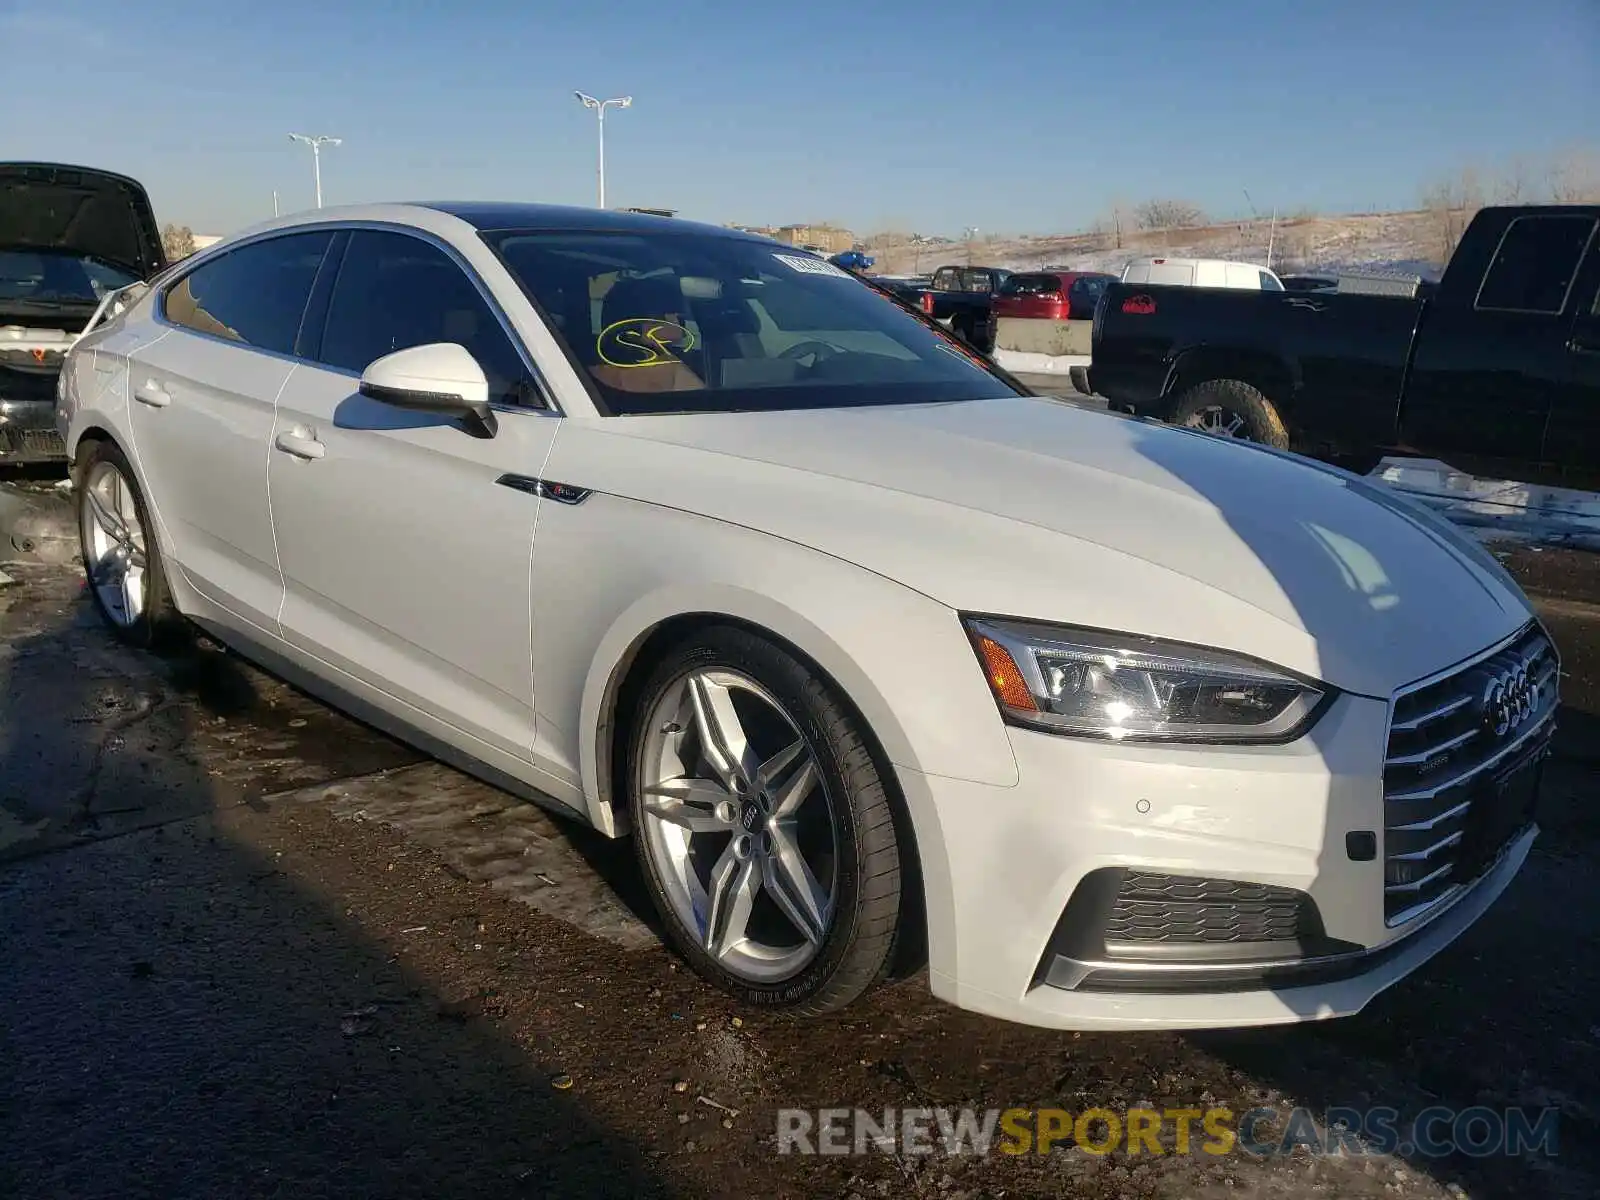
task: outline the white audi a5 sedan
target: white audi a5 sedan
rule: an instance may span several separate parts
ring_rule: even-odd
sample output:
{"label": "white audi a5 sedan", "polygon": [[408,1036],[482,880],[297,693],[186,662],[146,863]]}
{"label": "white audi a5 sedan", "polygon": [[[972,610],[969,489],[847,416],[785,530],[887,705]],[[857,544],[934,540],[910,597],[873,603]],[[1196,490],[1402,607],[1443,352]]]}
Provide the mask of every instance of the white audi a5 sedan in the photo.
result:
{"label": "white audi a5 sedan", "polygon": [[90,593],[118,637],[149,646],[191,622],[296,684],[487,779],[615,836],[631,835],[667,938],[702,975],[751,1003],[822,1012],[923,961],[938,997],[1009,1020],[1067,1028],[1206,1028],[1350,1014],[1462,933],[1514,878],[1537,831],[1534,806],[1557,703],[1556,652],[1514,582],[1473,542],[1364,480],[1292,456],[1030,396],[956,340],[861,281],[792,247],[668,218],[522,205],[441,204],[330,209],[253,228],[130,290],[67,357],[57,415],[74,467]]}

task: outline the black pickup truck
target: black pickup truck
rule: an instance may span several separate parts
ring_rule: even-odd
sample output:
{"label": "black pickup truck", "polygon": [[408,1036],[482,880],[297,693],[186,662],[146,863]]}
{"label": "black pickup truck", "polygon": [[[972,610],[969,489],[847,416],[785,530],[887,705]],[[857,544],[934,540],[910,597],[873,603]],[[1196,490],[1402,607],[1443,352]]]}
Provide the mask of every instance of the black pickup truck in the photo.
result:
{"label": "black pickup truck", "polygon": [[903,289],[901,294],[918,306],[927,315],[944,324],[969,344],[985,353],[991,352],[994,344],[993,299],[1012,272],[1003,268],[949,265],[937,268],[927,286],[913,291]]}
{"label": "black pickup truck", "polygon": [[1430,456],[1472,473],[1526,481],[1600,487],[1600,206],[1525,206],[1483,208],[1469,225],[1439,284],[1351,277],[1331,291],[1278,293],[1114,283],[1096,309],[1090,369],[1073,373],[1076,387],[1106,397],[1115,408],[1335,459],[1365,471],[1384,453]]}

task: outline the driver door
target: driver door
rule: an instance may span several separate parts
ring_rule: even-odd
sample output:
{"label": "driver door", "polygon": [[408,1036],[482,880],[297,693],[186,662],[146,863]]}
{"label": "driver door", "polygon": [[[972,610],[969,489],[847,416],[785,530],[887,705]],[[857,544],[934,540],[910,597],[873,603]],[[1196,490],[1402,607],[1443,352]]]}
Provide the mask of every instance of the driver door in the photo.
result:
{"label": "driver door", "polygon": [[[269,468],[273,522],[284,579],[283,636],[294,649],[359,682],[370,699],[411,724],[421,724],[482,761],[513,771],[532,758],[533,724],[530,570],[537,499],[526,487],[539,474],[560,423],[551,413],[513,400],[533,375],[479,282],[438,244],[410,233],[363,229],[351,231],[326,298],[327,314],[307,364],[297,369],[278,404]],[[495,437],[476,436],[452,418],[396,408],[358,393],[361,371],[391,351],[434,342],[455,342],[473,354],[489,380],[499,419]]]}

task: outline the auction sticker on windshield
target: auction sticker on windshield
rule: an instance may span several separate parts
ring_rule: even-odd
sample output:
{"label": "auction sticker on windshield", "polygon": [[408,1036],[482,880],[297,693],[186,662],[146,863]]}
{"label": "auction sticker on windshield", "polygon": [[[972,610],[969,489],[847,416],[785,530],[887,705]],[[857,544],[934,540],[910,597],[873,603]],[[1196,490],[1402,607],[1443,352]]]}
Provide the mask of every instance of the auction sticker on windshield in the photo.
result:
{"label": "auction sticker on windshield", "polygon": [[825,261],[807,256],[774,254],[773,257],[799,273],[849,278],[849,273],[844,270]]}

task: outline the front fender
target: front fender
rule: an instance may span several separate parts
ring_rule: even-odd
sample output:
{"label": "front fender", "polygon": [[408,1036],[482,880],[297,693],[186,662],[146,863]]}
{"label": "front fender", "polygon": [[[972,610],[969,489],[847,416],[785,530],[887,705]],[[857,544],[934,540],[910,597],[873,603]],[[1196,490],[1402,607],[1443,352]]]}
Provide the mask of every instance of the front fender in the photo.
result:
{"label": "front fender", "polygon": [[916,771],[1011,787],[1017,780],[1016,763],[1002,722],[956,612],[917,592],[830,555],[730,523],[637,501],[597,493],[576,507],[542,502],[534,567],[535,703],[540,756],[573,765],[591,821],[604,832],[619,833],[609,778],[612,707],[638,646],[665,621],[689,615],[724,616],[768,631],[819,666],[861,714],[891,764]]}

